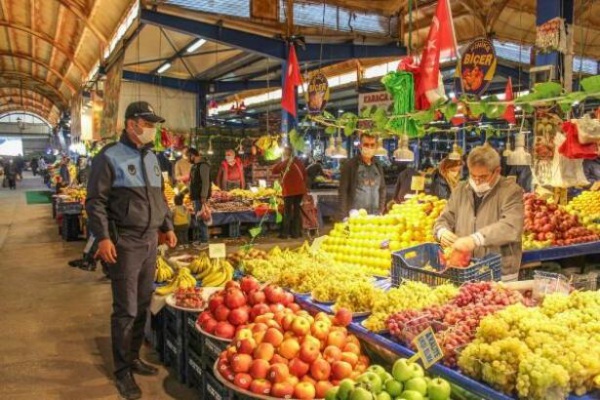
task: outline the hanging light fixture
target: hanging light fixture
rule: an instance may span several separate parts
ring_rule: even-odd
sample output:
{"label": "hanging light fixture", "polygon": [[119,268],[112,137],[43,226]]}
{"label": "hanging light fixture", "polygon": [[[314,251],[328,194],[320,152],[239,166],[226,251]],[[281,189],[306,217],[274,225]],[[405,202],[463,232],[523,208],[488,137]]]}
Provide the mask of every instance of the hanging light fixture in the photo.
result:
{"label": "hanging light fixture", "polygon": [[403,134],[399,140],[399,144],[398,148],[394,151],[393,155],[396,161],[405,162],[413,162],[415,158],[414,154],[408,147],[409,143],[409,139],[407,135]]}
{"label": "hanging light fixture", "polygon": [[237,150],[239,155],[243,155],[244,153],[243,143],[243,139],[240,139],[239,143],[238,148]]}
{"label": "hanging light fixture", "polygon": [[212,146],[212,137],[210,137],[209,140],[209,146],[207,152],[208,155],[213,155],[214,153]]}
{"label": "hanging light fixture", "polygon": [[507,158],[507,165],[522,166],[527,166],[532,164],[532,159],[531,154],[527,151],[525,147],[526,141],[526,135],[527,131],[524,131],[525,118],[523,117],[520,130],[515,136],[515,145],[514,149],[511,153]]}
{"label": "hanging light fixture", "polygon": [[378,139],[378,146],[375,153],[375,156],[382,157],[386,157],[388,156],[388,152],[383,146],[383,138],[380,136]]}
{"label": "hanging light fixture", "polygon": [[335,137],[334,139],[333,137],[329,139],[329,145],[327,149],[325,151],[325,155],[328,157],[332,157],[336,154],[336,150]]}
{"label": "hanging light fixture", "polygon": [[452,147],[452,151],[448,156],[448,158],[449,160],[458,161],[462,160],[462,149],[458,146],[459,145],[455,142]]}

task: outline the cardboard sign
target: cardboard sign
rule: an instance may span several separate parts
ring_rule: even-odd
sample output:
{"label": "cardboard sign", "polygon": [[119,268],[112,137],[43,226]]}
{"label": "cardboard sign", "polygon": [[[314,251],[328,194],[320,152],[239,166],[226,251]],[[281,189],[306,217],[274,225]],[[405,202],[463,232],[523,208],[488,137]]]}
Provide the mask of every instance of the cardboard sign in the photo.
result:
{"label": "cardboard sign", "polygon": [[413,176],[411,180],[411,190],[416,191],[423,191],[425,188],[425,177],[421,176]]}
{"label": "cardboard sign", "polygon": [[422,361],[425,368],[427,369],[438,361],[443,358],[443,352],[436,339],[432,328],[429,327],[422,332],[414,339],[415,344],[418,350],[418,353]]}
{"label": "cardboard sign", "polygon": [[359,93],[358,98],[358,109],[359,111],[366,107],[376,106],[387,109],[393,102],[391,95],[386,91],[376,91],[378,92],[364,93]]}
{"label": "cardboard sign", "polygon": [[214,259],[218,259],[225,258],[226,256],[226,246],[223,242],[218,244],[209,244],[209,258]]}
{"label": "cardboard sign", "polygon": [[308,111],[310,115],[320,115],[325,108],[329,99],[329,94],[330,94],[328,81],[326,76],[322,72],[318,71],[313,74],[309,81],[306,93],[306,99]]}
{"label": "cardboard sign", "polygon": [[486,90],[494,77],[497,65],[497,59],[492,41],[486,38],[481,38],[475,40],[468,46],[463,55],[460,62],[457,66],[455,77],[459,80],[462,94],[481,96]]}

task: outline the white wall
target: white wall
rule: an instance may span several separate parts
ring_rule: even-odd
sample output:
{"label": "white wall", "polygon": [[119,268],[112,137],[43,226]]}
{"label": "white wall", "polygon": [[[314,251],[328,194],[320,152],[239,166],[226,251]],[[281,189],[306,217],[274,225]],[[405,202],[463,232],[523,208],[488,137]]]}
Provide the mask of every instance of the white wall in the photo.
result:
{"label": "white wall", "polygon": [[146,101],[151,104],[157,114],[166,119],[165,125],[170,129],[180,131],[187,131],[196,126],[196,94],[147,84],[122,81],[119,103],[119,111],[118,126],[119,132],[122,128],[125,111],[127,107],[131,102],[140,101]]}

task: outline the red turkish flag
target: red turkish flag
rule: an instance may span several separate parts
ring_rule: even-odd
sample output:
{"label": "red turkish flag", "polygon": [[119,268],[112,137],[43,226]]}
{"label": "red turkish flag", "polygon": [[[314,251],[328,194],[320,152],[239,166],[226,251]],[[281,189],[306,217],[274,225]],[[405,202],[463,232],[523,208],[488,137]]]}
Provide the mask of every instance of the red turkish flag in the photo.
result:
{"label": "red turkish flag", "polygon": [[293,44],[290,44],[290,49],[287,62],[287,69],[282,92],[281,107],[295,117],[297,116],[296,103],[296,93],[295,88],[302,84],[302,78],[300,73],[300,69],[294,46]]}
{"label": "red turkish flag", "polygon": [[448,57],[456,57],[457,53],[456,41],[453,24],[451,10],[448,0],[439,0],[437,6],[436,11],[433,17],[428,36],[422,55],[420,65],[420,78],[416,90],[416,105],[417,109],[427,109],[436,101],[440,99],[445,99],[445,93],[440,72],[440,56]]}
{"label": "red turkish flag", "polygon": [[[512,124],[516,124],[515,109],[514,103],[507,106],[505,111],[503,115],[503,119]],[[512,83],[511,77],[509,77],[507,83],[505,91],[505,101],[514,100],[513,92]]]}

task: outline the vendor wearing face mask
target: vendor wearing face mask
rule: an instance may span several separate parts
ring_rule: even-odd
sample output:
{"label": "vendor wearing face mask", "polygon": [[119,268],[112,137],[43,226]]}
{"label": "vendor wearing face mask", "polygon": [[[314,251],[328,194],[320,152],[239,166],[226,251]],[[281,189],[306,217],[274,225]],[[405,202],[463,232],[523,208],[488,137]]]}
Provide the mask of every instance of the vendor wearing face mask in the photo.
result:
{"label": "vendor wearing face mask", "polygon": [[153,284],[157,253],[158,231],[165,233],[167,244],[173,248],[177,242],[168,207],[163,195],[163,178],[157,157],[152,151],[155,134],[155,124],[164,121],[147,102],[134,102],[127,107],[125,115],[125,128],[118,142],[107,145],[94,157],[87,186],[86,210],[89,218],[89,229],[98,242],[97,258],[101,258],[107,265],[113,296],[113,311],[111,317],[112,348],[116,386],[121,396],[126,399],[136,399],[141,397],[141,391],[132,374],[145,375],[158,375],[158,369],[140,359],[140,351],[143,341],[148,309],[154,289]]}
{"label": "vendor wearing face mask", "polygon": [[461,160],[451,160],[446,158],[441,161],[438,169],[433,173],[432,181],[431,194],[436,196],[441,199],[449,199],[451,194],[458,185],[461,178],[463,163]]}
{"label": "vendor wearing face mask", "polygon": [[216,184],[223,190],[229,191],[234,189],[245,188],[245,182],[243,165],[240,159],[235,156],[234,150],[230,149],[225,152],[225,160],[221,163],[216,180]]}
{"label": "vendor wearing face mask", "polygon": [[386,202],[386,188],[383,169],[376,161],[374,157],[377,146],[377,140],[375,136],[367,134],[362,134],[360,140],[360,154],[346,162],[342,169],[341,174],[339,190],[342,217],[346,217],[351,209],[364,209],[370,214],[379,214],[383,212]]}
{"label": "vendor wearing face mask", "polygon": [[473,257],[480,258],[489,253],[494,253],[502,255],[502,280],[507,281],[517,281],[522,253],[521,239],[524,217],[523,190],[513,180],[500,176],[500,156],[491,146],[480,146],[473,149],[467,159],[469,174],[469,182],[460,182],[452,192],[445,209],[436,222],[434,228],[435,235],[444,247],[451,247],[458,251],[473,253]]}

